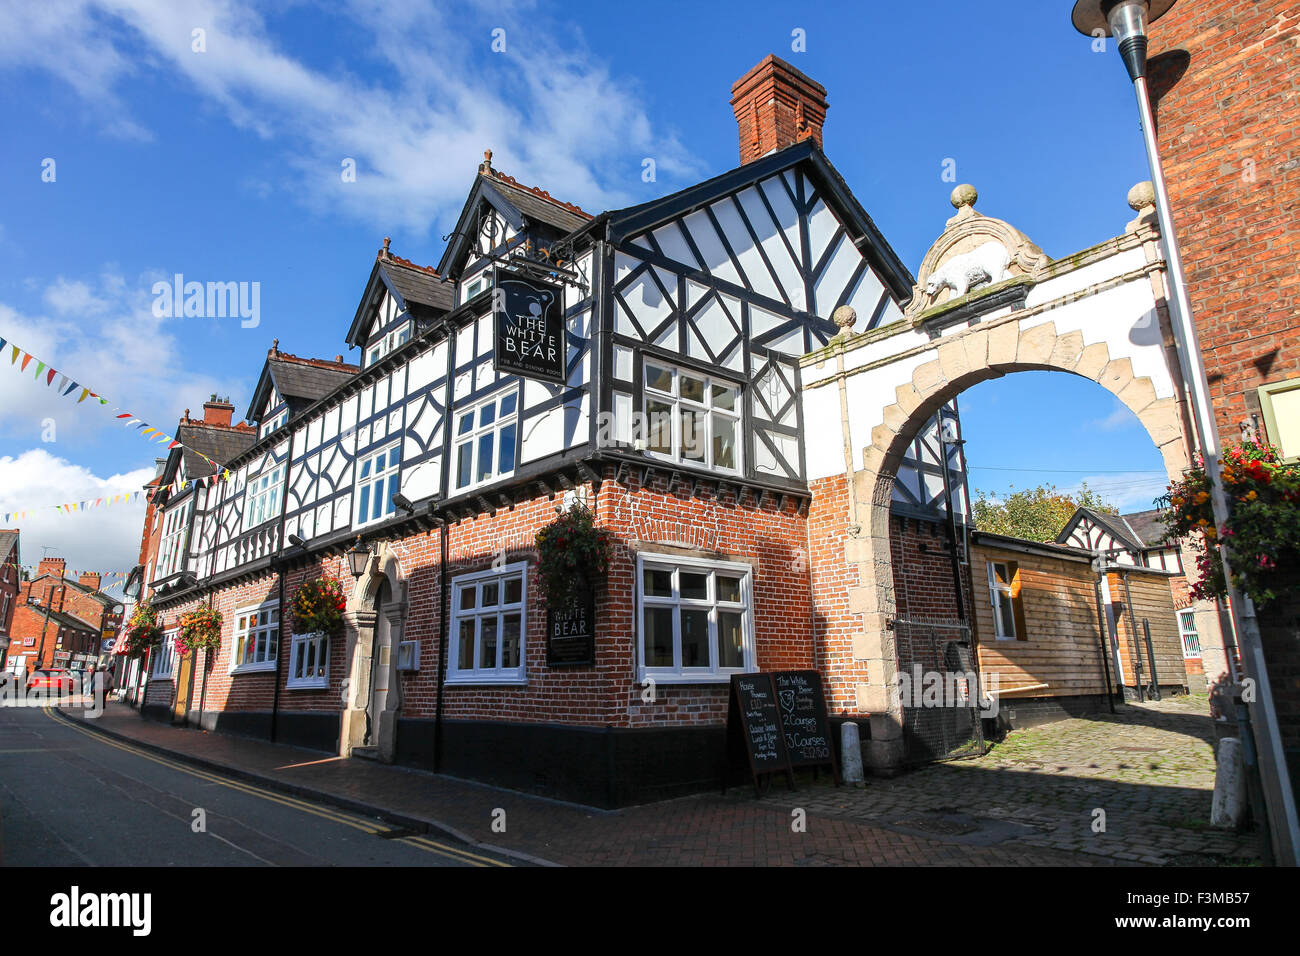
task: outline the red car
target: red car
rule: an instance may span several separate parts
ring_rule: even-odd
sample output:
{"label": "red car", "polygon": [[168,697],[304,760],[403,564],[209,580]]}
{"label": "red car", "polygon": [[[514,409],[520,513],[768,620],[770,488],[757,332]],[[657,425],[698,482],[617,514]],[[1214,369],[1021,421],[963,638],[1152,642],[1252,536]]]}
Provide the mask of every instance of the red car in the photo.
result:
{"label": "red car", "polygon": [[60,693],[74,693],[76,688],[76,680],[68,671],[60,669],[35,670],[29,677],[26,685],[29,692],[38,689],[55,690]]}

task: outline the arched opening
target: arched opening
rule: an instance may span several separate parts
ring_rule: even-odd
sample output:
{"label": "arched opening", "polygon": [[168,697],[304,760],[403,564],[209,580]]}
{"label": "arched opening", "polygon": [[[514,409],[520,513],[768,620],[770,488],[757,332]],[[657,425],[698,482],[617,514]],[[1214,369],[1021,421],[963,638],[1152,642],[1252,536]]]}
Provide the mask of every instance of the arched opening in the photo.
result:
{"label": "arched opening", "polygon": [[[1112,359],[1104,343],[1085,347],[1078,332],[1058,336],[1051,322],[1027,328],[1009,322],[991,332],[973,331],[939,347],[939,357],[914,368],[910,383],[897,388],[897,402],[885,409],[863,458],[868,468],[857,476],[866,548],[859,566],[864,586],[857,599],[869,634],[874,625],[882,635],[875,668],[867,658],[867,683],[882,683],[893,713],[887,721],[873,719],[873,748],[881,761],[921,762],[958,751],[978,734],[979,721],[921,700],[921,675],[960,675],[987,664],[1013,686],[1005,699],[1031,694],[1103,698],[1118,688],[1139,689],[1156,676],[1185,687],[1183,660],[1164,656],[1162,669],[1154,666],[1157,655],[1181,647],[1171,598],[1165,594],[1169,612],[1142,614],[1143,599],[1127,579],[1146,570],[1121,571],[1106,594],[1093,601],[1093,581],[1106,590],[1107,568],[1119,558],[1106,554],[1101,565],[1090,565],[1075,542],[1033,542],[1033,548],[1005,536],[979,534],[959,501],[954,522],[945,508],[938,516],[899,515],[895,487],[905,460],[913,458],[920,438],[936,439],[936,415],[983,384],[1017,373],[1066,372],[1094,396],[1090,409],[1062,408],[1059,413],[1097,421],[1121,411],[1139,424],[1147,452],[1138,463],[1159,471],[1148,488],[1180,475],[1188,460],[1179,404],[1167,386],[1160,395],[1150,377],[1135,375],[1129,358]],[[1065,427],[1020,439],[1032,463],[1050,462]],[[939,440],[942,456],[981,462],[963,434],[952,445]],[[1051,640],[1077,642],[1077,653],[1049,658]],[[1029,612],[1041,621],[1027,625],[1021,587],[1039,599]],[[1153,595],[1168,582],[1143,583]],[[1213,619],[1212,609],[1202,608],[1197,620]]]}

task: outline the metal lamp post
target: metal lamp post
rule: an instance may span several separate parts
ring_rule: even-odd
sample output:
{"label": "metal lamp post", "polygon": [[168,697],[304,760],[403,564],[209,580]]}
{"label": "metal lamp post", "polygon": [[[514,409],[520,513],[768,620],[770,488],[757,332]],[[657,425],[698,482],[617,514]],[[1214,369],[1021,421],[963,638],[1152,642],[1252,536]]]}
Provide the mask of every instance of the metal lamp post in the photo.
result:
{"label": "metal lamp post", "polygon": [[[1218,463],[1221,451],[1200,345],[1195,327],[1162,166],[1147,86],[1147,26],[1168,12],[1177,0],[1077,0],[1071,17],[1076,30],[1090,37],[1113,37],[1134,86],[1146,152],[1152,178],[1170,293],[1170,311],[1179,360],[1191,407],[1197,442],[1210,484],[1213,511],[1217,527],[1224,528],[1230,515]],[[1225,571],[1232,628],[1248,672],[1256,684],[1256,702],[1251,705],[1275,855],[1279,864],[1296,865],[1300,836],[1295,801],[1284,756],[1253,603],[1232,584],[1229,568],[1229,546],[1220,534],[1218,544]],[[1236,671],[1232,659],[1228,659],[1229,671]]]}

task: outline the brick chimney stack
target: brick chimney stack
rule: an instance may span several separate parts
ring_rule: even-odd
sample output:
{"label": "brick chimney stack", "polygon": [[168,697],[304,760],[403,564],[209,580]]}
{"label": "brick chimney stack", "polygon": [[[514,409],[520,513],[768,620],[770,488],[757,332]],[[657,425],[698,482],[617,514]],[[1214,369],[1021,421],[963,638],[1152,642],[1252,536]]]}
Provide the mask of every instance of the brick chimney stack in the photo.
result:
{"label": "brick chimney stack", "polygon": [[97,572],[83,572],[79,577],[79,584],[92,590],[99,590],[101,582],[101,575]]}
{"label": "brick chimney stack", "polygon": [[229,428],[231,426],[234,407],[229,401],[219,398],[214,394],[209,401],[205,402],[203,407],[204,411],[203,424],[216,425]]}
{"label": "brick chimney stack", "polygon": [[822,147],[822,130],[828,105],[824,87],[775,55],[769,55],[733,84],[731,102],[738,126],[741,164],[745,164],[769,153],[811,137],[818,147]]}
{"label": "brick chimney stack", "polygon": [[57,578],[63,578],[66,566],[66,559],[55,557],[47,557],[40,560],[37,573],[38,575],[49,574]]}

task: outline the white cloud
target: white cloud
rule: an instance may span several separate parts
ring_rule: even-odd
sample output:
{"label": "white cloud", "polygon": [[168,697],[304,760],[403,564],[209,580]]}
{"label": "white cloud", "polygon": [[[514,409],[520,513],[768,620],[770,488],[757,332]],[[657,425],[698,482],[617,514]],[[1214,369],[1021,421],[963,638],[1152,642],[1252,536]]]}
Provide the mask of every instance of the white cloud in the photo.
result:
{"label": "white cloud", "polygon": [[1136,427],[1141,428],[1143,427],[1140,421],[1132,411],[1120,401],[1114,398],[1112,410],[1104,418],[1088,421],[1087,428],[1105,431],[1111,431]]}
{"label": "white cloud", "polygon": [[[149,274],[129,283],[119,272],[107,271],[93,278],[56,278],[39,297],[46,308],[30,315],[0,301],[0,335],[9,341],[0,355],[0,436],[27,442],[51,441],[55,444],[83,439],[101,429],[121,426],[113,417],[113,407],[125,409],[172,435],[183,411],[214,392],[241,396],[247,389],[241,379],[197,373],[185,367],[178,337],[184,330],[183,320],[155,317],[149,291],[156,276]],[[11,365],[13,344],[110,400],[108,408],[88,399],[78,404],[78,391],[65,397],[59,392],[60,377],[48,384],[44,373],[37,379],[34,361],[20,374],[21,356]],[[132,436],[139,444],[142,459],[166,455],[166,444],[154,445]]]}
{"label": "white cloud", "polygon": [[[23,564],[36,565],[43,554],[64,557],[70,570],[127,571],[137,563],[145,508],[143,496],[135,502],[103,506],[69,514],[55,510],[54,505],[137,491],[155,476],[151,467],[103,477],[37,447],[13,456],[0,457],[0,526],[20,529]],[[21,520],[15,512],[28,512]]]}
{"label": "white cloud", "polygon": [[[291,56],[269,34],[260,14],[240,0],[103,0],[12,5],[0,10],[0,57],[15,65],[41,67],[67,82],[119,132],[139,129],[116,91],[135,75],[185,81],[236,126],[280,145],[283,165],[277,187],[294,193],[309,207],[337,209],[382,229],[400,225],[421,232],[458,210],[484,147],[494,148],[494,166],[594,212],[647,198],[640,180],[642,157],[652,157],[665,179],[696,175],[698,164],[672,133],[654,128],[634,83],[618,78],[588,51],[576,31],[540,28],[540,13],[498,6],[451,10],[435,2],[403,3],[398,17],[391,4],[357,0],[339,8],[363,53],[355,73],[335,64],[320,70]],[[340,164],[347,158],[356,160],[356,182],[342,182]],[[504,28],[505,52],[490,53],[494,27]],[[205,29],[205,53],[192,50],[192,30]]]}

